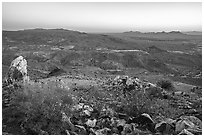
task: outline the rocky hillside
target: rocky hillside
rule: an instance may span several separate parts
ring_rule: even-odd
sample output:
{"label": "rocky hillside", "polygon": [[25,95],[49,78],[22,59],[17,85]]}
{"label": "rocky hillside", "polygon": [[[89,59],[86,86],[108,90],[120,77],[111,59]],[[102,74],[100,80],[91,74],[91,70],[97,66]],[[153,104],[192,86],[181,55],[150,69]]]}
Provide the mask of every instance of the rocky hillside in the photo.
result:
{"label": "rocky hillside", "polygon": [[118,76],[102,78],[96,77],[89,77],[80,74],[76,75],[67,75],[35,80],[22,80],[27,76],[23,70],[27,69],[26,63],[20,63],[25,61],[23,57],[19,57],[11,63],[9,74],[3,82],[2,93],[3,102],[2,113],[2,124],[3,134],[16,135],[75,135],[151,135],[202,135],[202,89],[199,87],[192,87],[189,91],[181,92],[181,85],[175,86],[170,80],[158,80],[157,84],[152,83],[147,80],[142,80],[136,77],[122,76]]}
{"label": "rocky hillside", "polygon": [[2,126],[3,134],[22,135],[113,135],[165,135],[190,134],[201,135],[202,133],[202,48],[200,35],[189,35],[178,32],[145,33],[137,32],[128,32],[119,34],[91,34],[80,32],[61,29],[30,29],[32,30],[12,31],[3,31],[2,34],[2,97]]}
{"label": "rocky hillside", "polygon": [[[3,45],[2,49],[3,51],[2,60],[3,78],[8,70],[11,61],[19,56],[25,57],[28,62],[28,72],[31,79],[36,79],[48,77],[55,75],[68,74],[77,72],[78,73],[97,73],[100,69],[100,73],[109,75],[118,74],[123,74],[128,75],[135,70],[134,72],[138,72],[138,70],[142,70],[144,72],[162,74],[166,76],[173,76],[174,80],[194,85],[201,85],[202,57],[200,53],[201,49],[199,45],[201,41],[200,36],[187,35],[179,32],[166,33],[160,37],[161,33],[152,33],[130,32],[119,34],[89,34],[80,32],[61,29],[52,29],[48,30],[44,29],[32,29],[34,30],[11,31],[3,31]],[[155,38],[160,38],[160,40],[155,40]]]}

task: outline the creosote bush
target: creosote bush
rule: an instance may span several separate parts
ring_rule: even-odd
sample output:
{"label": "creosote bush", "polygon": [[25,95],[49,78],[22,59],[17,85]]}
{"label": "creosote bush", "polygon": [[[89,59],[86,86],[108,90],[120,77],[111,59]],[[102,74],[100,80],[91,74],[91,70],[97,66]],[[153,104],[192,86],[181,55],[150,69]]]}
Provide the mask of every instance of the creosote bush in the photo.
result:
{"label": "creosote bush", "polygon": [[160,96],[162,96],[161,90],[158,89],[160,88],[150,88],[150,93],[146,92],[145,92],[142,90],[131,90],[127,92],[125,97],[123,94],[122,88],[117,88],[116,92],[117,92],[114,97],[117,103],[118,102],[119,102],[116,108],[116,111],[120,112],[125,113],[130,116],[136,117],[141,114],[144,113],[150,114],[153,118],[158,116],[158,114],[167,118],[172,118],[176,117],[182,113],[183,112],[179,109],[172,106],[171,105],[171,100],[164,99]]}
{"label": "creosote bush", "polygon": [[[4,118],[6,118],[5,121],[17,123],[17,126],[21,129],[22,133],[19,134],[31,134],[29,135],[36,134],[66,134],[64,131],[70,127],[65,126],[63,122],[62,121],[62,112],[64,112],[68,117],[72,115],[71,107],[74,103],[74,101],[69,93],[66,89],[59,88],[52,85],[46,84],[43,88],[38,85],[37,85],[28,84],[23,87],[17,89],[17,90],[13,91],[13,94],[11,95],[12,99],[10,103],[11,105],[8,109],[3,112]],[[9,111],[10,114],[8,116],[7,113],[5,113]]]}
{"label": "creosote bush", "polygon": [[[171,105],[172,104],[171,100],[160,98],[162,89],[160,88],[149,88],[150,90],[148,92],[143,89],[136,88],[132,89],[128,89],[123,85],[112,86],[106,87],[84,86],[76,87],[72,88],[68,91],[65,89],[57,87],[55,83],[49,83],[41,85],[33,84],[26,84],[18,88],[14,88],[11,92],[12,92],[11,106],[3,110],[3,121],[14,125],[14,127],[19,127],[20,134],[44,134],[61,135],[66,134],[66,131],[72,131],[72,127],[67,123],[62,121],[63,111],[69,119],[70,116],[70,120],[74,125],[74,120],[78,118],[82,120],[86,120],[80,116],[84,113],[78,113],[81,111],[75,111],[73,105],[76,107],[76,104],[83,103],[90,106],[94,109],[94,117],[99,121],[100,121],[99,117],[104,114],[106,114],[106,112],[101,113],[104,107],[110,108],[111,112],[117,117],[117,114],[122,113],[126,114],[129,118],[138,116],[143,113],[148,113],[154,120],[158,115],[167,118],[174,118],[181,114],[181,110]],[[108,113],[107,115],[111,117]],[[75,123],[80,124],[75,121]]]}
{"label": "creosote bush", "polygon": [[172,82],[169,80],[161,80],[157,82],[157,86],[161,87],[162,89],[170,91],[175,89]]}
{"label": "creosote bush", "polygon": [[157,87],[152,87],[148,89],[146,89],[145,93],[147,94],[150,99],[159,98],[163,98],[162,91],[163,90]]}

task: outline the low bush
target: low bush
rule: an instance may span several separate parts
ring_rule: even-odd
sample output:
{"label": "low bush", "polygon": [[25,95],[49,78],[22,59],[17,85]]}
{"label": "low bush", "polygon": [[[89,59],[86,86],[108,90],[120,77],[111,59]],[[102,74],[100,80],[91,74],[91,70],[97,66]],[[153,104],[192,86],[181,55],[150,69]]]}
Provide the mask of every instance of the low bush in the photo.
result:
{"label": "low bush", "polygon": [[162,90],[158,88],[154,87],[156,88],[150,88],[150,90],[149,92],[145,92],[142,90],[132,90],[127,92],[125,97],[123,94],[122,89],[118,88],[117,89],[117,98],[115,95],[114,97],[116,101],[116,102],[120,102],[118,106],[117,104],[116,110],[127,114],[127,115],[135,117],[143,113],[145,113],[149,114],[154,118],[158,116],[158,114],[159,114],[164,117],[168,118],[172,118],[176,117],[182,113],[181,109],[175,108],[171,105],[171,100],[163,99],[162,96]]}
{"label": "low bush", "polygon": [[73,101],[71,94],[70,96],[66,89],[64,89],[58,88],[51,85],[47,85],[42,88],[37,85],[24,85],[24,87],[19,88],[14,91],[13,92],[11,96],[12,100],[11,98],[10,106],[3,111],[3,124],[5,120],[7,125],[12,123],[16,123],[16,125],[22,132],[17,134],[59,134],[66,134],[64,130],[70,127],[65,126],[61,120],[62,120],[62,112],[64,112],[68,117],[72,115],[71,107],[74,103],[74,99]]}
{"label": "low bush", "polygon": [[169,80],[161,80],[157,82],[157,86],[162,88],[162,89],[170,91],[175,89],[173,83]]}
{"label": "low bush", "polygon": [[157,87],[151,87],[147,89],[145,89],[145,93],[147,94],[150,99],[159,98],[163,98],[162,91],[163,90]]}
{"label": "low bush", "polygon": [[[11,98],[9,107],[3,109],[3,125],[7,125],[11,130],[2,130],[10,133],[19,134],[46,134],[59,135],[66,134],[66,131],[72,131],[72,126],[63,121],[64,116],[64,112],[71,122],[79,124],[80,122],[84,127],[83,123],[88,119],[84,119],[83,113],[74,110],[78,103],[86,104],[94,109],[94,113],[96,119],[100,121],[98,118],[103,114],[102,111],[106,105],[110,110],[114,110],[110,112],[122,113],[126,114],[128,118],[132,117],[136,117],[143,113],[148,113],[154,120],[158,115],[167,118],[174,118],[181,114],[181,110],[172,106],[171,100],[165,99],[160,98],[161,94],[159,88],[151,88],[150,92],[146,92],[142,89],[138,89],[126,90],[124,86],[120,85],[116,86],[110,86],[108,87],[104,86],[98,87],[92,86],[82,87],[77,87],[71,88],[68,92],[66,89],[58,87],[56,83],[50,83],[41,85],[33,84],[26,84],[22,86],[14,86],[17,88],[12,88],[4,89],[9,91]],[[15,129],[18,133],[10,132]],[[77,121],[76,119],[81,119],[81,122]]]}

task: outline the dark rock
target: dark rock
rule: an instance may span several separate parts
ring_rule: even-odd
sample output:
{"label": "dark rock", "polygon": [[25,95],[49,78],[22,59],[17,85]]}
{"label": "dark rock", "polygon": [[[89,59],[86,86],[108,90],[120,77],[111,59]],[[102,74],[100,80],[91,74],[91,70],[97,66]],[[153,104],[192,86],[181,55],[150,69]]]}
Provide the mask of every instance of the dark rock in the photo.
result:
{"label": "dark rock", "polygon": [[123,130],[123,126],[121,125],[117,127],[119,133],[120,135]]}
{"label": "dark rock", "polygon": [[163,134],[167,135],[174,134],[175,130],[175,122],[177,121],[173,120],[170,119],[170,120],[163,121],[157,124],[156,124],[155,128],[156,130],[157,131]]}
{"label": "dark rock", "polygon": [[154,122],[150,116],[148,114],[144,113],[142,114],[141,115],[137,117],[132,119],[132,120],[129,121],[129,123],[136,123],[140,125],[146,125],[151,123],[155,123]]}
{"label": "dark rock", "polygon": [[126,123],[135,123],[139,125],[139,127],[141,127],[147,129],[152,132],[155,132],[155,124],[151,117],[147,114],[145,113],[144,113],[139,116],[135,118],[133,118],[127,121],[129,122]]}

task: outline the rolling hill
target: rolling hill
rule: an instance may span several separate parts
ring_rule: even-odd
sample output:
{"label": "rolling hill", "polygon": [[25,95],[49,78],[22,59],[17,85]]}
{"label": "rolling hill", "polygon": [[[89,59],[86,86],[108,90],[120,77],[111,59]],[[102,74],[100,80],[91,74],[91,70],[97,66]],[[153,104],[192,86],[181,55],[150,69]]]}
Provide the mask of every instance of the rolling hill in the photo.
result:
{"label": "rolling hill", "polygon": [[[61,72],[66,73],[73,73],[73,71],[81,72],[88,67],[91,69],[86,69],[88,75],[93,68],[95,74],[100,69],[110,75],[115,74],[119,71],[125,74],[131,69],[137,71],[138,69],[142,69],[151,73],[159,73],[167,75],[185,76],[187,73],[191,78],[202,71],[202,61],[201,48],[200,44],[202,40],[200,35],[187,35],[177,31],[167,32],[148,33],[132,32],[101,34],[92,34],[62,29],[29,29],[31,30],[11,31],[3,31],[2,36],[3,42],[2,46],[3,72],[6,72],[12,60],[17,56],[22,55],[28,60],[29,70],[33,79],[50,76],[49,73],[58,75]],[[59,73],[50,73],[58,69]]]}

